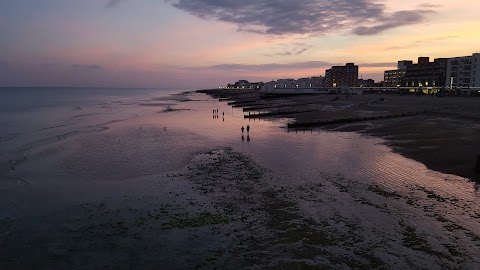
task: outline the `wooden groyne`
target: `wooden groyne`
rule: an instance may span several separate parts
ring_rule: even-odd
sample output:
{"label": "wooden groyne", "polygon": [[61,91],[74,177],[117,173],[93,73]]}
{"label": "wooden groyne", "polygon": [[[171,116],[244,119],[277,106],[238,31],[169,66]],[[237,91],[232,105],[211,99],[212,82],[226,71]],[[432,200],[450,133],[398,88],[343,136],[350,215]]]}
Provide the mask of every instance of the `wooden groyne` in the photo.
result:
{"label": "wooden groyne", "polygon": [[313,112],[318,110],[279,110],[281,111],[265,112],[255,112],[247,114],[244,114],[244,118],[254,118],[269,117],[273,116],[286,115],[302,113]]}
{"label": "wooden groyne", "polygon": [[228,105],[239,106],[239,105],[241,106],[247,104],[253,104],[258,101],[258,99],[254,99],[250,98],[249,99],[245,99],[232,101],[228,102]]}
{"label": "wooden groyne", "polygon": [[309,102],[307,103],[293,103],[275,104],[263,105],[244,107],[243,110],[245,112],[262,110],[267,109],[279,108],[294,107],[298,107],[308,105],[318,104],[318,102]]}
{"label": "wooden groyne", "polygon": [[296,128],[313,127],[317,127],[329,125],[340,124],[355,123],[357,122],[368,121],[386,119],[406,117],[414,116],[426,113],[424,112],[410,112],[406,113],[397,114],[379,115],[373,116],[357,117],[347,118],[335,119],[323,121],[308,122],[300,123],[288,123],[287,126],[289,128]]}
{"label": "wooden groyne", "polygon": [[462,113],[449,111],[448,112],[444,111],[427,110],[424,112],[428,114],[435,115],[444,116],[454,118],[459,118],[463,120],[480,121],[480,117],[479,116],[474,114],[470,114],[466,112],[460,112]]}

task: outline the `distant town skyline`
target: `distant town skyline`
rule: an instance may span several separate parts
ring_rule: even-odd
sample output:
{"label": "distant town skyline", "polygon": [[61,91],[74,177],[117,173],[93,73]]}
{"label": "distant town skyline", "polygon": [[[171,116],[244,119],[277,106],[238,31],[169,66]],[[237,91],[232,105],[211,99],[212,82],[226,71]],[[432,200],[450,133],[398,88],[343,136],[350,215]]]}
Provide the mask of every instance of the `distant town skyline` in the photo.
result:
{"label": "distant town skyline", "polygon": [[467,56],[480,50],[480,36],[476,34],[480,26],[480,20],[476,13],[477,0],[439,1],[434,2],[389,0],[385,1],[364,0],[228,1],[200,0],[86,0],[82,1],[64,0],[5,0],[0,3],[0,86],[59,86],[195,88],[219,87],[240,79],[252,81],[268,81],[280,78],[299,78],[323,75],[331,66],[353,62],[359,66],[358,78],[383,80],[385,70],[396,69],[398,60],[415,60],[420,56],[434,58]]}

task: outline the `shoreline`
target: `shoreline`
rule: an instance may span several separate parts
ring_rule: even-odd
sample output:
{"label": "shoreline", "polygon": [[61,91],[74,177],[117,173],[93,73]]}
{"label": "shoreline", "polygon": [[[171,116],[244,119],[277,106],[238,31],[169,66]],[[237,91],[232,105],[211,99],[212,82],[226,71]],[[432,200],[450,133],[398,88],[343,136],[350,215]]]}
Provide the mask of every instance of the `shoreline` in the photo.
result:
{"label": "shoreline", "polygon": [[198,91],[223,101],[228,101],[229,105],[243,108],[246,117],[271,118],[290,118],[288,127],[299,130],[308,129],[323,129],[335,131],[356,132],[385,139],[387,144],[397,153],[422,163],[430,169],[444,173],[457,175],[478,182],[480,178],[480,173],[475,172],[476,159],[480,152],[474,145],[480,145],[480,112],[479,99],[475,97],[455,97],[403,96],[395,94],[370,94],[354,96],[334,95],[318,95],[278,96],[262,97],[258,91],[252,90],[232,90],[211,89]]}
{"label": "shoreline", "polygon": [[[382,140],[351,133],[319,132],[303,135],[290,134],[269,123],[253,123],[252,142],[240,142],[237,126],[247,121],[239,110],[223,119],[211,118],[211,108],[230,109],[227,105],[202,94],[200,99],[175,95],[173,105],[158,102],[163,98],[139,99],[131,103],[131,112],[150,110],[136,117],[120,118],[115,114],[109,117],[120,121],[104,121],[97,128],[35,146],[16,171],[9,171],[7,176],[17,176],[32,183],[28,186],[13,186],[2,190],[3,205],[11,206],[12,210],[0,217],[1,266],[6,269],[36,268],[45,269],[124,268],[125,264],[135,268],[171,268],[200,269],[230,268],[295,269],[324,268],[332,269],[417,268],[441,269],[478,268],[480,244],[477,200],[479,194],[473,183],[459,177],[451,177],[430,172],[418,163],[393,153],[388,147],[379,144]],[[121,113],[126,109],[123,104],[115,107]],[[169,106],[177,110],[158,113]],[[208,129],[198,130],[199,125],[206,125]],[[333,158],[339,152],[342,160]]]}

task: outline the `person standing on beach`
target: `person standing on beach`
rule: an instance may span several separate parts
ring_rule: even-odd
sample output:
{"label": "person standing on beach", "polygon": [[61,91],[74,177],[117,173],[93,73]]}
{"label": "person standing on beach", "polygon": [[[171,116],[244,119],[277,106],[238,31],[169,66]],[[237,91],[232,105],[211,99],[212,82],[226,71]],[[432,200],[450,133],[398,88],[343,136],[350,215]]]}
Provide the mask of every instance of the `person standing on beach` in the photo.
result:
{"label": "person standing on beach", "polygon": [[241,130],[242,135],[244,132],[244,127],[242,125]]}
{"label": "person standing on beach", "polygon": [[250,127],[248,124],[246,129],[247,131],[247,133],[249,133]]}

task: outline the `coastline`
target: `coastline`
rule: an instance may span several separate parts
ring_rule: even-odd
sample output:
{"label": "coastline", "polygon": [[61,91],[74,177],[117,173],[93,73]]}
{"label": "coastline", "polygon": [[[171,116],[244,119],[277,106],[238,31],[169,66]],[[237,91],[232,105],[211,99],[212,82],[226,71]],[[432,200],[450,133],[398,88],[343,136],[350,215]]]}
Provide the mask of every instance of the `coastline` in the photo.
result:
{"label": "coastline", "polygon": [[300,127],[292,129],[307,130],[320,128],[328,130],[356,132],[385,139],[387,144],[396,152],[404,156],[423,163],[430,169],[449,174],[453,174],[467,178],[473,181],[480,181],[480,173],[474,171],[476,159],[480,152],[479,148],[474,146],[480,146],[480,99],[475,97],[459,97],[403,96],[392,94],[369,94],[356,96],[334,95],[310,95],[262,97],[256,90],[229,90],[213,89],[198,91],[224,101],[228,101],[231,106],[242,107],[246,116],[264,118],[291,118],[289,122]]}
{"label": "coastline", "polygon": [[[338,269],[379,269],[388,268],[417,269],[475,269],[480,265],[478,255],[480,247],[478,205],[478,190],[466,179],[441,174],[427,170],[423,165],[394,153],[378,139],[350,132],[288,132],[278,127],[287,121],[259,121],[244,119],[241,111],[201,93],[146,98],[135,96],[121,102],[78,109],[73,107],[66,123],[73,120],[76,125],[56,125],[34,132],[36,144],[29,144],[28,158],[19,163],[16,170],[0,171],[2,203],[5,207],[0,218],[0,265],[2,269],[36,268],[41,269],[153,268],[184,269],[304,269],[315,268]],[[20,148],[10,146],[12,156],[23,156],[23,141],[14,138],[9,142],[18,144]],[[241,140],[239,126],[251,124],[250,140]],[[212,108],[218,108],[221,117],[212,116]],[[250,102],[255,96],[246,96],[241,102]],[[290,100],[279,100],[284,107]]]}

